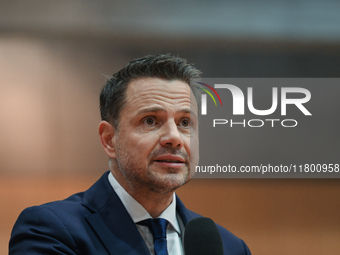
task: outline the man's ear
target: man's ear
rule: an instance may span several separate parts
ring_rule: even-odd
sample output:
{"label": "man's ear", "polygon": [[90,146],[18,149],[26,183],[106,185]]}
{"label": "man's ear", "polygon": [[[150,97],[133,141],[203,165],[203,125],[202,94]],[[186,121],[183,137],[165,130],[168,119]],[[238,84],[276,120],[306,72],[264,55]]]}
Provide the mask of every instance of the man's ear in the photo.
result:
{"label": "man's ear", "polygon": [[107,155],[111,158],[116,158],[115,144],[114,140],[115,130],[114,128],[109,122],[105,121],[101,121],[98,128],[100,138],[103,148]]}

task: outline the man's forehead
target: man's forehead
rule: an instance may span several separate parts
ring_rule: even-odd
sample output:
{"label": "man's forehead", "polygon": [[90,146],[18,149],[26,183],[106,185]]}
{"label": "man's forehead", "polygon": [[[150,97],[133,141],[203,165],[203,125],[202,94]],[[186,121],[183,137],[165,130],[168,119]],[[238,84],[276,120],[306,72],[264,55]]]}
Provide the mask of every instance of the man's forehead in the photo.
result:
{"label": "man's forehead", "polygon": [[197,104],[194,96],[189,84],[182,81],[176,80],[166,80],[158,78],[139,78],[131,81],[128,86],[126,94],[127,96],[126,101],[135,103],[144,100],[149,100],[154,98],[156,100],[173,103],[173,101],[180,103],[187,103],[196,108]]}

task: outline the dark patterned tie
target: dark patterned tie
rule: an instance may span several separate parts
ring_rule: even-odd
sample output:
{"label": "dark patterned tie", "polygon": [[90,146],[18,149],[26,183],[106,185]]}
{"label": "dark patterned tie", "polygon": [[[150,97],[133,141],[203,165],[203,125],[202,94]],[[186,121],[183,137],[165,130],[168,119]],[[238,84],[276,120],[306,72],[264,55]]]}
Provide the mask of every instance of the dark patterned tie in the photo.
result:
{"label": "dark patterned tie", "polygon": [[158,218],[154,219],[149,219],[136,223],[142,225],[143,225],[148,227],[151,232],[153,236],[154,242],[154,247],[155,255],[168,255],[167,247],[166,232],[167,227],[169,222],[166,220],[161,218]]}

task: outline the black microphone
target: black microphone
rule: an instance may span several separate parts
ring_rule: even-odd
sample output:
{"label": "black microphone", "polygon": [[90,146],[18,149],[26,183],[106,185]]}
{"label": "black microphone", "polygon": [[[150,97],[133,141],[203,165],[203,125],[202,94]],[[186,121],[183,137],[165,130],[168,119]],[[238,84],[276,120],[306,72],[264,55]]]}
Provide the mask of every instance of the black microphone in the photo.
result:
{"label": "black microphone", "polygon": [[221,236],[214,222],[209,218],[201,217],[203,218],[196,218],[188,222],[185,227],[184,238],[184,249],[185,255],[223,255],[223,245],[222,241]]}

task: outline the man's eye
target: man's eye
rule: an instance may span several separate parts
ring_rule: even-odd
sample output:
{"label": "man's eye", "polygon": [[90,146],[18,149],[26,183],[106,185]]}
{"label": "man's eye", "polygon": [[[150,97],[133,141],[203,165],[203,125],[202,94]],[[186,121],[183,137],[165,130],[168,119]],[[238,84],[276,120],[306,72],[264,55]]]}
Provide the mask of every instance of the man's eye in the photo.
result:
{"label": "man's eye", "polygon": [[189,127],[190,125],[190,120],[188,119],[184,119],[181,121],[181,125],[184,127]]}
{"label": "man's eye", "polygon": [[155,124],[155,120],[152,118],[149,117],[144,119],[144,123],[148,125],[154,125]]}

